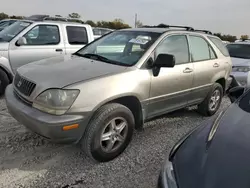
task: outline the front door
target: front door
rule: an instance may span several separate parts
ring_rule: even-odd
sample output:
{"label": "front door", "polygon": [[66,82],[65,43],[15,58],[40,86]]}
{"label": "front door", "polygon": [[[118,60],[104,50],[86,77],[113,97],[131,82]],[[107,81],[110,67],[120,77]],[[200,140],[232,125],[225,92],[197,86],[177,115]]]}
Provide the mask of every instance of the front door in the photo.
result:
{"label": "front door", "polygon": [[9,57],[12,68],[15,74],[17,68],[21,67],[21,66],[26,64],[32,62],[51,57],[59,55],[64,53],[64,48],[63,39],[60,38],[60,31],[58,26],[56,25],[40,24],[34,27],[29,31],[25,34],[23,36],[26,40],[26,44],[20,46],[16,45],[16,41],[11,42],[10,46]]}
{"label": "front door", "polygon": [[155,77],[152,75],[150,96],[149,113],[149,118],[152,117],[163,114],[167,112],[175,110],[186,106],[190,97],[190,88],[192,87],[193,77],[193,63],[190,62],[189,50],[188,43],[186,35],[172,35],[166,37],[158,46],[155,51],[155,57],[161,53],[171,54],[175,56],[176,65],[172,68],[161,68],[159,75]]}

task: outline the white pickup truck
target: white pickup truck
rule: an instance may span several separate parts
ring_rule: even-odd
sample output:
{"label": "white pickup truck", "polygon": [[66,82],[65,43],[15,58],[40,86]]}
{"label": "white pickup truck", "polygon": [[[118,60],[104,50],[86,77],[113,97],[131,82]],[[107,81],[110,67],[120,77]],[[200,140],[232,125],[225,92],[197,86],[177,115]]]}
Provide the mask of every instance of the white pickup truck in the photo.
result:
{"label": "white pickup truck", "polygon": [[12,82],[13,76],[19,67],[28,63],[55,56],[65,54],[70,54],[75,52],[82,47],[87,44],[93,41],[94,39],[92,28],[90,25],[77,23],[73,22],[53,21],[47,21],[49,20],[40,21],[22,20],[16,22],[7,28],[0,32],[0,95],[3,94],[7,85]]}

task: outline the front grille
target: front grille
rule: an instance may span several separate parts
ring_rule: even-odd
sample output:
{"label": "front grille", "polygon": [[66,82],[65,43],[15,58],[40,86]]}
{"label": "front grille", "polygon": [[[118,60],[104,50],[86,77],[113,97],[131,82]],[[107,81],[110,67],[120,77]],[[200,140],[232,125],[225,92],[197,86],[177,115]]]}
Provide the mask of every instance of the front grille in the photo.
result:
{"label": "front grille", "polygon": [[23,103],[29,106],[32,106],[32,102],[29,101],[17,93],[17,92],[14,88],[14,95]]}
{"label": "front grille", "polygon": [[17,73],[15,76],[14,80],[14,84],[17,90],[21,93],[26,96],[30,96],[34,89],[35,89],[36,85],[36,84],[22,77]]}

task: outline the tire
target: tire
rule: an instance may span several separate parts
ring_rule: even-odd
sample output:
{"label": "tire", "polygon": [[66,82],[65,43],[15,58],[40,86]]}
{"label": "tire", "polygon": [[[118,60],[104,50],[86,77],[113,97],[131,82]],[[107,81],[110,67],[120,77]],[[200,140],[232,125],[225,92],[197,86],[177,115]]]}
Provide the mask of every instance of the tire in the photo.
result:
{"label": "tire", "polygon": [[9,79],[7,74],[1,69],[0,70],[0,98],[4,93],[6,88],[9,83]]}
{"label": "tire", "polygon": [[[80,142],[81,147],[90,158],[95,161],[100,162],[107,162],[112,160],[121,154],[126,148],[130,142],[132,138],[135,125],[134,117],[131,111],[126,107],[120,104],[116,103],[111,103],[103,106],[99,109],[97,111],[93,116],[88,125]],[[121,133],[116,133],[124,136],[112,135],[108,137],[104,137],[111,132],[114,132],[112,128],[112,124],[109,122],[115,122],[117,129],[120,127]],[[111,143],[115,142],[113,150],[109,150],[111,147]],[[125,128],[122,130],[120,125],[124,125],[126,124]],[[110,139],[107,142],[104,138]],[[124,120],[125,124],[121,124]],[[106,141],[101,141],[103,139]]]}
{"label": "tire", "polygon": [[[211,116],[215,114],[219,108],[222,100],[223,94],[223,88],[219,83],[215,83],[212,88],[210,92],[208,94],[205,100],[199,105],[198,106],[198,112],[203,115],[206,116]],[[219,92],[219,99],[217,101],[217,105],[213,108],[210,107],[210,103],[214,94],[216,93],[214,92]]]}

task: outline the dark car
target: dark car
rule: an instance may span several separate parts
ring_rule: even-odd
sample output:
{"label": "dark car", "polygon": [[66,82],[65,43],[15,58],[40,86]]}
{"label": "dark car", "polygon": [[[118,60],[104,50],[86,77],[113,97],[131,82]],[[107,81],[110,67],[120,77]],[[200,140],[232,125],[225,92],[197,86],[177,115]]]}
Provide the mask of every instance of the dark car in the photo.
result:
{"label": "dark car", "polygon": [[227,109],[211,119],[205,122],[190,133],[185,136],[173,147],[165,164],[161,171],[158,182],[158,187],[161,188],[250,188],[250,106],[250,90],[246,89],[242,86],[235,86],[229,90],[229,97],[232,103]]}

